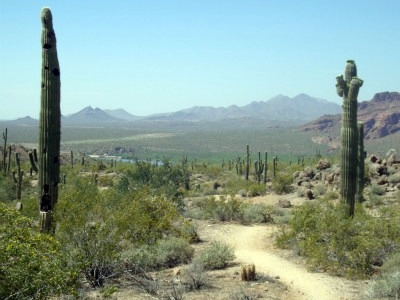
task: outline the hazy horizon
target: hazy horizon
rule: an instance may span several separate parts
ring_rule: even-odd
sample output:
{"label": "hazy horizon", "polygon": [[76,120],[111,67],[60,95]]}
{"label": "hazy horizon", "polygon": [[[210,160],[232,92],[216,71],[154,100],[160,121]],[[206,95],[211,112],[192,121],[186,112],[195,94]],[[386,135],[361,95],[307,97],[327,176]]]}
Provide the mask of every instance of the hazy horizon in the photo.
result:
{"label": "hazy horizon", "polygon": [[52,9],[61,73],[61,110],[64,115],[74,113],[88,106],[110,109],[122,108],[134,115],[140,116],[177,111],[195,106],[226,107],[232,105],[242,106],[255,101],[265,101],[282,93],[292,98],[302,93],[336,103],[342,102],[335,89],[335,77],[343,72],[347,59],[355,59],[358,69],[358,76],[365,81],[358,96],[359,101],[369,100],[378,92],[399,90],[398,81],[400,70],[398,29],[400,24],[397,14],[400,8],[400,2],[396,0],[380,1],[311,1],[294,3],[288,0],[278,2],[266,1],[149,1],[83,1],[39,1],[5,0],[0,2],[0,67],[0,100],[3,105],[0,115],[0,120],[13,119],[28,115],[37,119],[40,108],[41,30],[40,11],[45,5]]}

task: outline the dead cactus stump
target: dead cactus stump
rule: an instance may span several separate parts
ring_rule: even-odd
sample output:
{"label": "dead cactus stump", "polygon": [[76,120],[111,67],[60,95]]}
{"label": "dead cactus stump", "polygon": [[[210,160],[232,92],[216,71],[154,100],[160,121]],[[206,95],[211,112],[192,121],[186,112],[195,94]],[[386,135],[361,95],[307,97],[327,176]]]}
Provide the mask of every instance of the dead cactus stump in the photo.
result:
{"label": "dead cactus stump", "polygon": [[255,280],[255,266],[256,265],[252,264],[241,265],[241,280],[244,281],[251,281]]}

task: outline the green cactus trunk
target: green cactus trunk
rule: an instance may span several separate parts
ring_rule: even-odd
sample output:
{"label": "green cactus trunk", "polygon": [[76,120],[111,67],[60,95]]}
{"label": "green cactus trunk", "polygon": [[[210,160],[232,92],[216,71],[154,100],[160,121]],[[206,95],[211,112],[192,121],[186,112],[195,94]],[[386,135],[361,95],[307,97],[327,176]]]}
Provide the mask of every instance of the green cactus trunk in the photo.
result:
{"label": "green cactus trunk", "polygon": [[338,95],[343,97],[343,111],[342,116],[341,139],[342,148],[341,157],[341,173],[340,192],[341,200],[349,206],[349,216],[353,216],[354,214],[358,164],[358,140],[357,117],[357,98],[359,90],[363,83],[363,81],[357,78],[357,70],[354,61],[350,60],[347,63],[345,73],[345,80],[342,75],[337,77],[337,82],[336,86]]}
{"label": "green cactus trunk", "polygon": [[245,179],[247,180],[249,179],[250,165],[250,155],[249,146],[247,143],[246,150],[246,166]]}
{"label": "green cactus trunk", "polygon": [[267,180],[267,174],[268,164],[267,162],[268,156],[267,152],[265,152],[265,156],[264,167],[264,184],[266,184]]}
{"label": "green cactus trunk", "polygon": [[[41,199],[46,194],[45,190],[48,186],[48,195],[50,198],[50,211],[57,202],[58,198],[59,169],[60,137],[61,116],[60,107],[60,72],[56,46],[56,37],[53,29],[52,16],[51,12],[49,8],[43,8],[41,13],[42,29],[42,68],[41,97],[40,123],[39,138],[39,198]],[[47,219],[44,225],[47,230],[50,223]]]}
{"label": "green cactus trunk", "polygon": [[20,162],[20,158],[19,153],[15,153],[15,155],[17,168],[16,172],[14,169],[12,173],[14,182],[16,186],[16,201],[21,200],[21,196],[22,184],[23,180],[24,172],[25,171],[21,170]]}
{"label": "green cactus trunk", "polygon": [[363,192],[364,188],[365,165],[364,140],[364,125],[361,121],[357,123],[358,135],[358,165],[357,176],[356,197],[356,203],[360,203],[364,202]]}
{"label": "green cactus trunk", "polygon": [[256,161],[254,162],[255,172],[258,184],[259,183],[261,182],[261,175],[263,174],[264,168],[264,164],[261,159],[261,154],[262,153],[258,152],[258,161]]}
{"label": "green cactus trunk", "polygon": [[3,153],[2,168],[4,176],[7,174],[7,142],[8,130],[6,127],[5,132],[3,132],[3,141],[4,139]]}

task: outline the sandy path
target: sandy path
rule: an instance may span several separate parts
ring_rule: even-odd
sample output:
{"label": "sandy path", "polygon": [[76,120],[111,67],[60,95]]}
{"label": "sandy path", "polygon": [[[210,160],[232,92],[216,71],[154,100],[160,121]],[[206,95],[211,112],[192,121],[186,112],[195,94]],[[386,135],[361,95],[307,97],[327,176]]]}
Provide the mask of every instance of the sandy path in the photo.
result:
{"label": "sandy path", "polygon": [[280,281],[284,283],[289,288],[290,292],[287,299],[312,300],[351,300],[358,299],[359,291],[362,285],[362,282],[355,282],[340,278],[332,277],[323,273],[310,273],[302,266],[283,258],[276,254],[277,250],[272,247],[272,233],[276,227],[270,225],[266,226],[259,225],[247,226],[236,224],[214,224],[210,225],[204,224],[199,229],[202,238],[206,240],[224,240],[235,248],[236,260],[241,263],[254,263],[257,271],[274,277],[278,276]]}

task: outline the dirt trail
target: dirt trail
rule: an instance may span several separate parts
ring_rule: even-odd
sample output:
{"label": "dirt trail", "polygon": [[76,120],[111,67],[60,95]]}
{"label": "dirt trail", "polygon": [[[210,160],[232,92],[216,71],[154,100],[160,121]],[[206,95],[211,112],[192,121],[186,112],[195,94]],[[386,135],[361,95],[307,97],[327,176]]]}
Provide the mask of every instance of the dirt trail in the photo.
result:
{"label": "dirt trail", "polygon": [[323,273],[310,273],[302,266],[279,256],[276,249],[272,246],[273,239],[272,234],[276,227],[270,225],[266,226],[259,225],[247,226],[236,224],[204,224],[199,229],[202,237],[206,240],[224,240],[235,248],[236,260],[241,263],[254,263],[258,272],[266,274],[270,276],[276,277],[288,287],[290,292],[286,299],[311,300],[351,300],[358,299],[362,283],[350,281],[342,278],[332,277]]}

